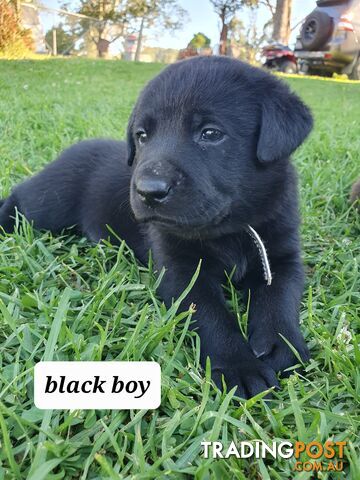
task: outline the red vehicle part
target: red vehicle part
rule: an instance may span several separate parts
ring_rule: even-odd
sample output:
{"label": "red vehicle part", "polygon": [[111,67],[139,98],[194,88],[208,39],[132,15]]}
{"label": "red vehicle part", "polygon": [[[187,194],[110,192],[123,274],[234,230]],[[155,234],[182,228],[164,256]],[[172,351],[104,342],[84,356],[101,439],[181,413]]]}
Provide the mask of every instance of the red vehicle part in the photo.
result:
{"label": "red vehicle part", "polygon": [[285,46],[278,44],[280,45],[271,45],[264,48],[262,52],[264,58],[263,63],[264,67],[272,70],[281,71],[285,73],[297,73],[297,63],[296,58],[293,51],[289,47]]}

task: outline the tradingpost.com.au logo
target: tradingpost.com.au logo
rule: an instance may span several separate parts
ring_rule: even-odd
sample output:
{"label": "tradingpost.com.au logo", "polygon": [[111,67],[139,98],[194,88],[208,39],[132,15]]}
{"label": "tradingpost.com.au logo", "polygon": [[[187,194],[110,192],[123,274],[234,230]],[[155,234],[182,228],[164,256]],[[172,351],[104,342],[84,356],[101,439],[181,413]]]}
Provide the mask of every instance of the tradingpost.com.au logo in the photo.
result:
{"label": "tradingpost.com.au logo", "polygon": [[[201,442],[204,458],[222,458],[226,459],[231,457],[242,458],[280,458],[286,459],[295,458],[294,471],[322,471],[326,472],[333,471],[343,471],[344,448],[348,442],[340,441],[335,442],[329,441],[322,443],[315,441],[305,443],[300,441],[294,442],[285,441],[279,442],[274,441],[270,446],[264,442],[256,440],[252,442],[246,441],[242,441],[237,444],[233,440],[227,448],[223,443],[219,441],[212,442],[206,441]],[[305,456],[308,460],[304,461]]]}

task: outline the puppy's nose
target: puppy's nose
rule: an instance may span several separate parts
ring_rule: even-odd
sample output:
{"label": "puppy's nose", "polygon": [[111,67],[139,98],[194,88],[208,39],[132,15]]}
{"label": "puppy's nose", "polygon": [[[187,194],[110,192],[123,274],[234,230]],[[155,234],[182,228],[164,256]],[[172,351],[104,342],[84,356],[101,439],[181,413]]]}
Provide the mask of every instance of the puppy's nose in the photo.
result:
{"label": "puppy's nose", "polygon": [[171,186],[169,182],[163,179],[159,178],[140,178],[136,184],[136,189],[143,202],[151,206],[155,206],[160,203],[163,202],[170,192]]}

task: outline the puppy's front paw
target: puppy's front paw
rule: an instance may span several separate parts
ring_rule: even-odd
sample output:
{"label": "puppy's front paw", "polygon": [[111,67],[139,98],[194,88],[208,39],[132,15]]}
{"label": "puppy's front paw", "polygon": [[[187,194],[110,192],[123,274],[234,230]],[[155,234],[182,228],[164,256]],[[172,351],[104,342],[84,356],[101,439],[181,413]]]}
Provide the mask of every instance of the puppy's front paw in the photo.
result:
{"label": "puppy's front paw", "polygon": [[239,362],[235,362],[222,367],[216,367],[212,369],[212,378],[219,388],[222,389],[222,376],[224,376],[228,391],[235,386],[237,386],[236,394],[242,398],[248,399],[274,386],[278,387],[278,381],[274,370],[266,364],[259,360],[253,357],[251,360],[247,360],[240,363]]}
{"label": "puppy's front paw", "polygon": [[[277,372],[281,372],[283,377],[289,376],[292,372],[283,372],[286,369],[299,363],[299,361],[294,354],[290,347],[280,335],[280,334],[271,329],[257,329],[253,332],[250,332],[249,343],[256,357],[264,362]],[[308,361],[310,357],[308,348],[299,329],[294,329],[294,331],[282,334],[288,341],[298,352],[303,362]]]}

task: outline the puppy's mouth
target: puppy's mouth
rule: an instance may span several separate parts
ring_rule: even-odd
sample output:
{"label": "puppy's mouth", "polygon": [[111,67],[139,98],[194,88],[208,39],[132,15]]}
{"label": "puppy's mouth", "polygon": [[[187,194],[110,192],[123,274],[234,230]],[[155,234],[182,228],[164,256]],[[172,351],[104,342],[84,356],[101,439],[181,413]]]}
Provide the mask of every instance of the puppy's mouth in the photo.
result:
{"label": "puppy's mouth", "polygon": [[227,208],[209,216],[208,214],[204,214],[203,219],[180,215],[176,217],[170,217],[158,214],[158,213],[152,215],[140,216],[136,216],[136,220],[141,223],[149,224],[150,223],[156,224],[165,228],[187,234],[193,232],[197,232],[215,227],[217,227],[224,222],[230,217],[229,209]]}

